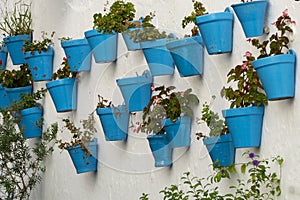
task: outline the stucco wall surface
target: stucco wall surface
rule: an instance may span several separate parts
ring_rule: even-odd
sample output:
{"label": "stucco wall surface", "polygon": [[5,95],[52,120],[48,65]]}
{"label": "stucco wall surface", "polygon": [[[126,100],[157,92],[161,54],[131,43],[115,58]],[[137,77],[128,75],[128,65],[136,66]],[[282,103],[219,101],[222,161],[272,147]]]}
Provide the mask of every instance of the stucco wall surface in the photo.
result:
{"label": "stucco wall surface", "polygon": [[[150,193],[151,199],[161,199],[160,190],[168,185],[179,182],[180,178],[184,172],[189,171],[194,175],[205,177],[212,172],[211,161],[203,142],[196,140],[194,133],[199,130],[208,131],[204,126],[198,126],[193,119],[192,124],[192,140],[190,148],[179,148],[174,150],[172,168],[155,168],[150,149],[144,133],[135,133],[130,128],[127,142],[111,142],[105,141],[100,121],[96,118],[97,137],[99,142],[98,172],[77,175],[67,152],[56,149],[53,154],[47,161],[47,169],[43,181],[33,192],[31,199],[36,200],[84,199],[127,200],[138,199],[143,192]],[[298,126],[300,121],[300,99],[299,86],[300,70],[296,69],[296,91],[294,99],[271,102],[266,106],[263,127],[262,141],[260,149],[249,149],[265,158],[281,154],[285,161],[282,170],[282,196],[277,199],[292,200],[300,199],[300,171],[297,163],[300,162],[300,130]],[[119,78],[130,77],[140,74],[148,67],[142,51],[128,51],[121,35],[119,33],[118,46],[118,61],[111,63],[95,63],[93,58],[91,72],[80,72],[78,87],[78,106],[77,111],[65,113],[57,113],[49,93],[46,94],[44,105],[44,116],[47,126],[68,116],[77,123],[83,119],[96,108],[98,94],[113,100],[115,105],[123,103],[121,94],[115,80]],[[85,32],[93,27],[93,13],[103,12],[104,0],[87,0],[83,1],[75,0],[32,0],[33,26],[35,39],[39,39],[42,31],[50,32],[55,31],[55,44],[54,71],[60,67],[64,53],[58,38],[62,37],[83,38]],[[204,50],[204,75],[182,78],[177,71],[171,76],[154,77],[154,85],[174,85],[179,91],[191,87],[200,100],[200,104],[195,111],[195,116],[201,116],[201,105],[213,95],[218,96],[213,105],[213,109],[221,114],[221,110],[229,108],[229,103],[220,97],[220,89],[226,85],[226,75],[231,68],[241,63],[244,54],[248,49],[257,55],[258,51],[247,42],[237,17],[234,14],[234,21],[233,52],[228,54],[210,55]],[[192,11],[192,2],[184,0],[132,0],[137,11],[136,18],[143,16],[154,10],[156,14],[154,23],[159,29],[174,33],[180,37],[189,32],[190,26],[184,31],[181,27],[181,20]],[[289,15],[296,21],[291,46],[299,56],[300,48],[299,30],[300,16],[300,3],[293,0],[268,0],[267,13],[265,23],[270,29],[271,33],[275,29],[271,24],[287,7]],[[219,0],[202,0],[209,13],[222,11],[227,7],[239,1]],[[238,149],[236,153],[236,162],[240,162],[244,149]],[[35,89],[45,87],[45,82],[34,83]],[[139,112],[132,120],[137,120],[141,116]]]}

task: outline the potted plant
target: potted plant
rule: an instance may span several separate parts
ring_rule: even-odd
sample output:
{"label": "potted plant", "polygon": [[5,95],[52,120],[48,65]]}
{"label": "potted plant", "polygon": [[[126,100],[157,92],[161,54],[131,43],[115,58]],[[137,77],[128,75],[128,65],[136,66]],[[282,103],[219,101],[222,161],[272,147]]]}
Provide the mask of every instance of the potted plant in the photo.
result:
{"label": "potted plant", "polygon": [[90,71],[91,65],[92,54],[91,53],[91,49],[86,38],[81,39],[61,38],[61,45],[64,50],[66,57],[67,58],[72,72],[89,71]]}
{"label": "potted plant", "polygon": [[54,50],[52,46],[54,45],[52,38],[53,38],[55,32],[52,32],[51,37],[50,35],[51,38],[46,37],[47,33],[46,32],[42,32],[42,40],[40,41],[34,40],[33,42],[29,41],[25,41],[24,45],[23,50],[25,56],[25,60],[29,67],[34,81],[43,81],[50,80],[52,79],[53,63],[54,54]]}
{"label": "potted plant", "polygon": [[131,36],[132,32],[137,30],[141,28],[142,28],[143,18],[142,16],[139,20],[135,20],[129,21],[128,29],[123,32],[122,31],[122,35],[128,50],[130,51],[141,50],[141,47],[139,42],[135,42],[133,38]]}
{"label": "potted plant", "polygon": [[97,171],[98,151],[98,147],[97,140],[94,136],[97,130],[93,127],[95,122],[92,114],[90,114],[88,119],[80,121],[83,129],[76,127],[74,123],[68,119],[63,119],[64,125],[68,132],[72,133],[72,137],[70,141],[64,141],[61,139],[57,140],[58,147],[63,150],[67,150],[69,154],[76,169],[77,174],[89,172]]}
{"label": "potted plant", "polygon": [[0,164],[0,199],[28,199],[32,193],[33,189],[36,192],[37,187],[42,180],[43,174],[46,170],[45,159],[50,156],[53,150],[53,141],[55,140],[57,132],[57,124],[53,124],[44,131],[40,140],[34,144],[33,143],[29,144],[27,140],[23,136],[22,128],[21,130],[16,127],[16,119],[10,115],[7,110],[2,110],[2,121],[0,125],[0,155],[1,159]]}
{"label": "potted plant", "polygon": [[26,4],[22,1],[18,1],[20,2],[14,3],[14,8],[11,12],[6,10],[3,14],[3,19],[0,23],[0,30],[4,32],[5,37],[3,40],[6,45],[11,58],[14,65],[25,64],[24,53],[23,55],[22,49],[25,41],[32,41],[32,31],[33,31],[31,27],[32,25],[31,6]]}
{"label": "potted plant", "polygon": [[202,120],[207,126],[210,129],[209,136],[207,136],[201,132],[196,133],[198,139],[203,138],[203,142],[205,145],[210,155],[212,161],[214,165],[214,167],[218,167],[225,166],[227,167],[233,164],[235,160],[235,150],[233,141],[231,135],[228,130],[226,123],[223,119],[220,119],[218,114],[211,110],[210,105],[206,102],[205,102],[202,109],[202,115],[201,119],[198,119],[196,123],[200,124]]}
{"label": "potted plant", "polygon": [[153,78],[151,73],[147,70],[145,70],[141,76],[122,78],[116,80],[117,84],[119,87],[129,112],[142,111],[147,105],[151,97],[152,91],[151,92],[151,87],[153,82]]}
{"label": "potted plant", "polygon": [[164,31],[160,32],[150,21],[155,17],[155,13],[151,13],[145,17],[142,21],[142,28],[134,30],[130,32],[131,37],[136,43],[140,43],[142,49],[152,75],[153,76],[172,75],[174,72],[174,62],[170,52],[166,47],[167,42],[172,38],[174,38],[174,35],[168,34]]}
{"label": "potted plant", "polygon": [[267,4],[267,0],[258,0],[254,1],[250,0],[241,0],[242,3],[234,4],[230,5],[234,10],[242,26],[246,38],[253,37],[255,37],[263,35],[264,23],[265,16]]}
{"label": "potted plant", "polygon": [[241,65],[237,65],[235,68],[231,69],[227,75],[227,82],[236,82],[237,86],[235,89],[230,86],[222,89],[222,94],[231,104],[229,109],[221,111],[224,117],[228,126],[229,131],[232,135],[233,141],[236,148],[259,147],[261,142],[262,127],[263,123],[264,107],[268,102],[261,83],[257,73],[254,68],[252,63],[255,59],[250,52],[246,52],[244,56],[246,59]]}
{"label": "potted plant", "polygon": [[76,77],[77,73],[75,72],[71,72],[68,62],[67,58],[63,58],[63,62],[61,63],[62,67],[55,72],[52,77],[53,80],[47,83],[46,82],[46,86],[49,91],[55,106],[57,112],[63,112],[75,110],[77,109],[77,88]]}
{"label": "potted plant", "polygon": [[[191,35],[185,35],[185,38],[177,40],[172,41],[167,43],[167,47],[170,51],[177,68],[179,72],[180,76],[184,77],[203,74],[204,61],[203,56],[203,42],[202,38],[199,34],[199,29],[195,25],[191,31]],[[201,2],[194,1],[194,11],[190,15],[185,17],[182,21],[182,28],[186,28],[189,23],[195,24],[196,20],[196,16],[203,15],[206,11]]]}
{"label": "potted plant", "polygon": [[268,38],[261,42],[257,39],[248,40],[260,51],[260,55],[257,58],[257,60],[253,61],[253,65],[257,72],[261,80],[266,92],[268,100],[278,100],[290,98],[294,97],[295,93],[295,71],[296,55],[294,51],[289,49],[289,39],[288,34],[293,32],[290,25],[295,23],[288,14],[286,9],[284,10],[282,15],[278,17],[276,21],[272,24],[276,27],[277,31]]}
{"label": "potted plant", "polygon": [[125,3],[123,0],[117,0],[111,5],[108,10],[105,6],[104,11],[110,11],[104,14],[100,13],[93,14],[94,23],[93,30],[89,30],[84,33],[92,50],[94,57],[96,63],[107,62],[111,62],[117,60],[117,44],[118,34],[128,29],[128,22],[133,20],[135,16],[135,10],[134,5],[130,2]]}
{"label": "potted plant", "polygon": [[4,70],[6,67],[7,58],[8,52],[7,47],[3,42],[0,47],[0,70]]}
{"label": "potted plant", "polygon": [[154,106],[160,105],[161,109],[160,110],[160,115],[163,116],[162,123],[168,139],[171,144],[171,147],[175,148],[178,147],[185,147],[190,145],[191,137],[190,139],[191,127],[191,122],[193,115],[193,111],[192,106],[198,104],[199,100],[196,95],[191,93],[192,89],[190,88],[184,91],[177,92],[173,91],[176,88],[173,86],[168,87],[162,86],[154,88],[155,95],[152,96],[147,106],[143,111],[143,124],[152,123],[152,116],[148,114]]}
{"label": "potted plant", "polygon": [[28,65],[24,64],[19,67],[19,69],[8,70],[4,70],[0,72],[0,79],[2,87],[5,88],[5,92],[7,93],[10,103],[20,101],[20,94],[31,94],[33,89],[32,82],[32,77]]}
{"label": "potted plant", "polygon": [[40,137],[42,136],[43,120],[43,106],[37,101],[44,97],[45,93],[48,90],[41,88],[42,89],[38,90],[32,94],[21,94],[21,99],[20,101],[15,103],[10,106],[10,111],[13,113],[17,120],[20,129],[22,129],[23,135],[26,138],[33,138]]}
{"label": "potted plant", "polygon": [[[208,14],[205,9],[199,16],[196,16],[196,24],[200,31],[204,41],[208,54],[214,54],[229,53],[232,51],[233,25],[233,15],[229,8],[226,8],[224,12],[219,12]],[[194,2],[196,0],[191,0]]]}
{"label": "potted plant", "polygon": [[105,139],[108,141],[114,141],[127,140],[127,135],[129,119],[129,112],[125,105],[115,106],[112,103],[112,102],[105,99],[100,95],[98,95],[98,101],[96,111],[100,119],[100,121],[102,125],[103,131],[105,135]]}

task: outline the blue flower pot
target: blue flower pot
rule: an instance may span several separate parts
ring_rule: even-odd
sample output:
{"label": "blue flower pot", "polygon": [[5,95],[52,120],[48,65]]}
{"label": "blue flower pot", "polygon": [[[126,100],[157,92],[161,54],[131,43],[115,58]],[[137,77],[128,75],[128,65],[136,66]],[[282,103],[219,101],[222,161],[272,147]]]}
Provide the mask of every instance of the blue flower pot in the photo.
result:
{"label": "blue flower pot", "polygon": [[8,96],[11,103],[15,102],[19,102],[21,100],[20,95],[22,94],[24,95],[28,94],[32,94],[33,88],[33,86],[31,85],[28,86],[15,88],[5,88],[5,90]]}
{"label": "blue flower pot", "polygon": [[234,163],[235,159],[235,149],[231,134],[225,134],[227,135],[222,135],[219,137],[213,137],[203,138],[203,143],[205,144],[210,156],[212,161],[214,165],[214,167],[221,167],[219,166],[227,167]]}
{"label": "blue flower pot", "polygon": [[277,100],[290,98],[294,97],[295,93],[295,72],[296,56],[294,50],[289,50],[290,54],[282,54],[263,58],[253,61],[253,65],[258,74],[266,93],[268,100]]}
{"label": "blue flower pot", "polygon": [[53,65],[54,51],[53,47],[50,46],[47,51],[40,51],[42,52],[34,51],[33,53],[31,52],[25,52],[25,60],[29,67],[34,81],[41,81],[52,80]]}
{"label": "blue flower pot", "polygon": [[261,1],[257,1],[240,3],[231,5],[231,6],[234,10],[241,24],[246,37],[248,38],[250,37],[254,37],[263,35],[264,22],[267,4],[267,1],[263,0]]}
{"label": "blue flower pot", "polygon": [[25,61],[24,55],[22,51],[25,41],[32,41],[32,34],[24,34],[22,35],[12,36],[4,38],[3,37],[4,42],[7,46],[9,54],[14,65],[23,64],[27,63]]}
{"label": "blue flower pot", "polygon": [[164,123],[164,127],[166,132],[167,137],[170,143],[173,148],[180,147],[186,147],[190,146],[191,138],[190,139],[191,127],[191,118],[190,118],[187,116],[180,116],[177,121],[173,122],[169,119],[166,119]]}
{"label": "blue flower pot", "polygon": [[5,87],[4,89],[0,83],[0,110],[5,108],[10,104],[10,100],[8,94],[6,92]]}
{"label": "blue flower pot", "polygon": [[141,46],[145,57],[152,75],[153,76],[172,75],[174,72],[174,64],[173,59],[170,52],[166,47],[167,39],[161,39],[159,40],[149,41],[145,42],[141,42]]}
{"label": "blue flower pot", "polygon": [[78,174],[82,173],[89,172],[97,171],[97,167],[98,157],[97,159],[98,153],[98,147],[97,140],[95,137],[94,141],[91,142],[86,144],[85,145],[91,154],[91,156],[86,155],[84,151],[82,150],[80,145],[73,147],[67,149],[69,154],[71,158],[77,173]]}
{"label": "blue flower pot", "polygon": [[134,39],[130,38],[130,32],[134,31],[135,30],[140,29],[138,28],[130,28],[130,29],[122,33],[122,35],[128,50],[130,51],[141,50],[141,46],[140,43],[138,43],[134,42]]}
{"label": "blue flower pot", "polygon": [[176,66],[178,70],[181,77],[186,77],[190,76],[203,74],[204,63],[203,52],[203,41],[201,37],[202,36],[195,36],[169,42],[166,46],[170,51]]}
{"label": "blue flower pot", "polygon": [[63,78],[65,79],[60,79],[56,80],[46,83],[46,86],[49,91],[55,106],[57,112],[63,112],[75,110],[77,109],[77,88],[76,79],[74,78]]}
{"label": "blue flower pot", "polygon": [[229,109],[221,111],[225,119],[228,126],[229,132],[231,133],[235,148],[259,147],[261,143],[261,139],[263,120],[264,110],[264,106],[250,106],[252,107],[237,108]]}
{"label": "blue flower pot", "polygon": [[23,110],[22,109],[20,113],[21,115],[21,120],[18,124],[19,126],[23,131],[23,136],[26,138],[34,138],[41,137],[42,135],[42,125],[43,109],[42,109],[38,107],[31,107],[33,108],[28,108]]}
{"label": "blue flower pot", "polygon": [[148,70],[145,70],[142,76],[118,79],[116,81],[121,91],[123,97],[128,108],[129,112],[141,111],[147,106],[152,94],[151,88],[153,80],[153,78]]}
{"label": "blue flower pot", "polygon": [[148,135],[147,138],[151,150],[154,158],[155,160],[155,167],[168,167],[172,165],[172,148],[170,145],[166,135],[165,134],[161,134],[159,135]]}
{"label": "blue flower pot", "polygon": [[99,32],[96,30],[89,30],[84,33],[92,50],[94,57],[96,63],[101,63],[112,62],[116,60],[117,58],[117,45],[118,35],[117,33],[111,34],[103,34]]}
{"label": "blue flower pot", "polygon": [[102,126],[105,137],[107,141],[114,141],[125,140],[127,139],[127,135],[129,120],[129,113],[126,107],[124,106],[116,106],[118,107],[114,107],[98,108],[96,111],[99,116]]}
{"label": "blue flower pot", "polygon": [[77,39],[75,40],[69,40],[63,41],[62,40],[61,45],[63,48],[72,72],[89,71],[90,71],[91,65],[91,57],[92,59],[91,49],[87,40],[88,39]]}
{"label": "blue flower pot", "polygon": [[0,49],[0,70],[5,70],[6,66],[7,58],[8,53],[7,46],[1,46]]}
{"label": "blue flower pot", "polygon": [[216,13],[208,14],[201,16],[196,17],[196,23],[201,33],[202,38],[203,36],[204,43],[208,52],[208,54],[215,54],[228,53],[232,51],[233,31],[233,15],[228,8],[224,12],[220,12]]}

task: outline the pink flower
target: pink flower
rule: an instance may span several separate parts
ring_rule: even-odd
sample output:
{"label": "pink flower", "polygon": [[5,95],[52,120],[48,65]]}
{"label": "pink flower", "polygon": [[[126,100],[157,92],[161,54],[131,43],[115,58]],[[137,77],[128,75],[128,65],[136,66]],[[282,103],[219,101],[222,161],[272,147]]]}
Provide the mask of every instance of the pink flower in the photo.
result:
{"label": "pink flower", "polygon": [[244,70],[247,70],[249,68],[247,67],[248,61],[244,61],[242,65],[241,64],[241,68]]}
{"label": "pink flower", "polygon": [[139,129],[137,128],[132,131],[135,133],[139,133]]}
{"label": "pink flower", "polygon": [[151,86],[151,91],[154,91],[155,88],[153,83]]}
{"label": "pink flower", "polygon": [[289,16],[288,15],[288,11],[287,13],[288,9],[285,9],[283,12],[282,16],[285,17]]}
{"label": "pink flower", "polygon": [[140,122],[136,122],[136,125],[140,125]]}
{"label": "pink flower", "polygon": [[276,22],[273,22],[272,25],[276,25]]}
{"label": "pink flower", "polygon": [[252,53],[248,51],[247,51],[244,56],[245,57],[251,57],[252,55]]}
{"label": "pink flower", "polygon": [[292,19],[291,24],[295,24],[294,25],[297,23],[293,20]]}
{"label": "pink flower", "polygon": [[181,91],[180,94],[181,97],[184,97],[184,91]]}

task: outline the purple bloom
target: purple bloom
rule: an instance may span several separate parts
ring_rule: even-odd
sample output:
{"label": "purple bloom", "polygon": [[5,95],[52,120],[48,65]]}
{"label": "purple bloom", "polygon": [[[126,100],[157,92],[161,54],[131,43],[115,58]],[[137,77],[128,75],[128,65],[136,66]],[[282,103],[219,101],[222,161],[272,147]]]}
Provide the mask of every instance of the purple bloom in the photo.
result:
{"label": "purple bloom", "polygon": [[221,169],[221,173],[224,174],[226,173],[226,170],[223,169],[222,171]]}
{"label": "purple bloom", "polygon": [[252,161],[253,165],[257,167],[259,163],[259,161],[258,160],[254,160]]}
{"label": "purple bloom", "polygon": [[255,154],[254,153],[250,153],[249,156],[249,158],[252,158],[250,159],[254,158]]}

